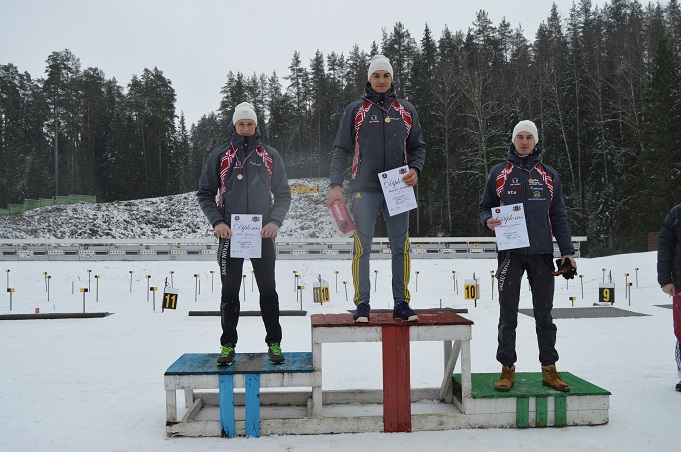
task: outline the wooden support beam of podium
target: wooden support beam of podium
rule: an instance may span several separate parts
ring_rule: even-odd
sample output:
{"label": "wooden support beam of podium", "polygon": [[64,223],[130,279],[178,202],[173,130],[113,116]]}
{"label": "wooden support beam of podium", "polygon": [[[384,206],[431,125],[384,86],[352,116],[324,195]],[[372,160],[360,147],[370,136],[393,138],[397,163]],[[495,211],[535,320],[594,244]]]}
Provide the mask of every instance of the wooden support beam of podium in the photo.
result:
{"label": "wooden support beam of podium", "polygon": [[409,327],[382,327],[382,336],[383,378],[384,432],[411,432],[411,398],[410,375],[410,352]]}

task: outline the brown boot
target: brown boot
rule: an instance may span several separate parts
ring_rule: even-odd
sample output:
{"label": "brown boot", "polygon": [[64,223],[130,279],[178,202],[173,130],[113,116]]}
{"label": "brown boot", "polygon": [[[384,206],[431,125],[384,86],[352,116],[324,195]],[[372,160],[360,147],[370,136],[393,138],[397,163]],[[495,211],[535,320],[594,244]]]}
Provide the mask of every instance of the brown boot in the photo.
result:
{"label": "brown boot", "polygon": [[560,375],[557,371],[555,365],[551,365],[547,366],[542,366],[542,384],[558,391],[565,392],[570,392],[570,386],[562,380]]}
{"label": "brown boot", "polygon": [[509,367],[503,364],[501,375],[498,381],[495,383],[494,387],[496,391],[507,392],[513,387],[515,378],[515,366]]}

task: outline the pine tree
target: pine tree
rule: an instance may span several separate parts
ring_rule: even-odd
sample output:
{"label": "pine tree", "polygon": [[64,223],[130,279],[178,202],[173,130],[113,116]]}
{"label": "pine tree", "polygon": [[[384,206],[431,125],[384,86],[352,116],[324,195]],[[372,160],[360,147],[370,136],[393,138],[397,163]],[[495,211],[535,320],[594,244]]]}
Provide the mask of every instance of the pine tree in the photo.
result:
{"label": "pine tree", "polygon": [[646,96],[644,134],[646,145],[643,150],[638,167],[640,174],[638,178],[639,203],[637,203],[638,219],[643,231],[658,231],[660,219],[681,197],[681,133],[678,126],[681,116],[681,74],[678,60],[674,56],[673,46],[666,34],[662,34],[655,52],[650,70],[650,77],[646,89]]}
{"label": "pine tree", "polygon": [[96,170],[96,161],[102,158],[106,152],[104,136],[107,122],[110,118],[106,118],[105,99],[105,77],[103,72],[96,68],[88,68],[83,73],[81,79],[82,101],[81,138],[76,157],[77,167],[76,176],[73,182],[74,192],[85,194],[97,194],[96,181],[97,177]]}
{"label": "pine tree", "polygon": [[344,90],[345,96],[343,104],[346,104],[357,98],[363,91],[367,83],[368,79],[367,75],[369,58],[365,52],[361,51],[356,44],[348,56],[345,75],[346,86]]}
{"label": "pine tree", "polygon": [[50,151],[43,134],[43,125],[49,118],[49,109],[40,83],[32,79],[29,73],[20,73],[17,67],[12,64],[0,65],[0,159],[3,163],[0,167],[0,206],[4,207],[11,203],[21,203],[27,198],[48,197],[51,193]]}
{"label": "pine tree", "polygon": [[[77,79],[80,74],[80,61],[69,49],[59,52],[54,52],[47,58],[46,78],[43,87],[49,99],[53,115],[52,121],[54,158],[54,170],[55,196],[60,196],[60,180],[65,177],[60,175],[60,168],[65,166],[68,168],[67,164],[60,162],[60,153],[67,152],[74,147],[74,142],[77,138],[74,117],[78,115],[75,110],[77,105],[75,92]],[[60,147],[60,138],[63,139]]]}
{"label": "pine tree", "polygon": [[198,182],[208,157],[213,150],[224,143],[228,142],[227,137],[221,133],[223,128],[219,116],[214,113],[202,116],[196,124],[191,126],[190,135],[188,183],[187,188],[191,190],[198,190]]}
{"label": "pine tree", "polygon": [[[292,119],[290,114],[293,109],[291,98],[287,94],[282,92],[282,88],[277,75],[274,71],[268,81],[268,91],[266,95],[266,102],[269,115],[268,127],[270,131],[268,141],[268,143],[277,149],[283,157],[288,155],[293,146],[291,128]],[[287,174],[289,174],[288,159],[287,161]]]}
{"label": "pine tree", "polygon": [[416,43],[402,23],[398,21],[389,36],[383,29],[382,52],[390,60],[393,71],[393,82],[398,97],[405,98],[405,90],[409,82],[409,77],[414,56],[416,52]]}
{"label": "pine tree", "polygon": [[[435,81],[435,71],[437,63],[437,46],[431,35],[428,25],[426,24],[423,37],[419,48],[415,55],[409,85],[407,90],[411,101],[414,105],[419,115],[419,119],[422,126],[424,139],[432,151],[442,149],[433,139],[432,127],[435,122],[432,107],[434,103],[433,92]],[[428,223],[432,225],[436,222],[435,216],[436,212],[435,203],[442,200],[442,193],[430,193],[426,190],[422,191],[423,187],[428,187],[431,182],[439,181],[447,179],[446,169],[441,166],[432,166],[420,176],[420,182],[416,187],[416,192],[419,205],[415,215],[411,216],[415,221],[417,234],[421,234],[421,216],[425,213],[428,217]],[[439,155],[430,153],[429,157],[438,159]],[[449,199],[449,192],[445,192],[445,200]]]}
{"label": "pine tree", "polygon": [[240,103],[249,101],[248,88],[247,82],[243,74],[239,72],[235,75],[230,71],[227,76],[227,81],[220,92],[223,96],[221,100],[219,108],[221,129],[222,136],[229,137],[229,128],[232,123],[232,118],[235,107]]}
{"label": "pine tree", "polygon": [[292,155],[290,161],[300,169],[306,167],[306,158],[305,153],[309,148],[310,144],[307,126],[309,123],[309,112],[307,105],[310,98],[309,93],[309,74],[307,69],[303,67],[299,52],[295,51],[289,68],[290,72],[284,79],[290,81],[286,91],[291,100],[293,108],[289,111],[292,128],[288,129],[291,134],[291,147],[297,154]]}
{"label": "pine tree", "polygon": [[322,146],[326,145],[327,125],[328,121],[326,119],[331,115],[327,110],[327,97],[328,91],[325,67],[324,57],[321,51],[317,50],[313,59],[310,60],[309,77],[310,106],[309,108],[311,120],[307,134],[310,138],[310,151],[308,155],[310,157],[309,172],[317,177],[321,177],[322,167]]}
{"label": "pine tree", "polygon": [[154,71],[145,68],[141,77],[134,76],[128,86],[131,109],[137,125],[139,136],[139,146],[142,150],[145,188],[145,196],[159,196],[171,190],[172,184],[169,178],[173,172],[171,167],[173,147],[173,139],[175,132],[175,93],[169,80],[164,77],[162,71],[154,67]]}
{"label": "pine tree", "polygon": [[104,114],[105,122],[101,139],[104,144],[103,154],[98,156],[95,160],[97,191],[98,200],[103,202],[118,200],[132,199],[143,197],[143,180],[139,175],[139,168],[141,168],[141,154],[137,152],[135,136],[135,128],[132,115],[128,107],[128,103],[122,88],[115,79],[105,81],[104,88]]}
{"label": "pine tree", "polygon": [[172,157],[172,173],[169,178],[172,183],[172,192],[177,193],[182,193],[188,190],[191,184],[189,177],[189,156],[190,150],[189,137],[189,133],[187,129],[185,117],[183,111],[180,114],[178,125],[174,139],[174,151]]}

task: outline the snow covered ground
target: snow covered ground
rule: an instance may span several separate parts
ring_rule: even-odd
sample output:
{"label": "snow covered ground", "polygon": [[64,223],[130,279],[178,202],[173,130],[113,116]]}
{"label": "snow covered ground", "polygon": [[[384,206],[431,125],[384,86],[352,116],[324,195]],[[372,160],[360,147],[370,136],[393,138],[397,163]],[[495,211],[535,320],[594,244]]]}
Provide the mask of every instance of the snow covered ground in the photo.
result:
{"label": "snow covered ground", "polygon": [[[86,203],[52,206],[29,210],[22,214],[0,217],[0,239],[44,238],[67,239],[91,238],[106,239],[138,238],[179,239],[213,237],[213,232],[206,220],[197,202],[195,192],[155,198],[105,203]],[[277,234],[281,237],[325,238],[337,236],[326,213],[324,202],[328,193],[328,179],[292,179],[288,181],[292,188],[292,203],[286,220]]]}
{"label": "snow covered ground", "polygon": [[[678,379],[675,367],[671,309],[656,306],[672,303],[656,284],[655,252],[578,260],[579,273],[583,275],[583,297],[579,280],[557,279],[555,308],[570,307],[593,307],[604,272],[617,284],[615,306],[646,315],[641,317],[558,319],[559,371],[570,372],[610,391],[610,423],[602,426],[535,429],[484,429],[382,434],[378,433],[308,436],[291,435],[255,438],[166,438],[163,373],[181,354],[219,351],[220,318],[187,316],[189,310],[218,310],[220,285],[212,262],[0,262],[0,314],[10,314],[9,294],[3,286],[14,288],[11,313],[83,312],[83,295],[78,289],[91,285],[85,301],[86,312],[112,312],[107,318],[55,320],[0,320],[0,451],[220,451],[229,449],[243,451],[375,451],[526,450],[678,451],[681,446],[681,394],[673,391]],[[114,203],[48,207],[0,219],[0,238],[177,238],[210,237],[212,233],[199,209],[192,193],[171,197]],[[498,295],[492,288],[490,273],[497,266],[493,259],[413,259],[411,286],[414,309],[442,307],[469,308],[468,318],[475,322],[471,347],[473,372],[498,372],[501,366],[495,361]],[[284,351],[311,351],[309,314],[341,312],[354,307],[346,298],[344,281],[351,281],[349,260],[279,260],[276,267],[281,309],[300,309],[294,288],[293,270],[302,275],[302,306],[308,317],[282,317]],[[325,344],[323,389],[380,388],[382,383],[379,344]],[[294,194],[291,211],[280,231],[282,237],[334,237],[323,207],[327,180],[290,180],[293,186],[319,186],[318,192]],[[411,347],[412,387],[437,387],[441,384],[442,344],[414,342]],[[518,372],[539,372],[538,353],[532,318],[520,314],[518,332]],[[258,316],[240,319],[238,352],[264,352],[264,329]],[[387,308],[391,305],[389,260],[373,260],[372,266],[379,271],[372,302],[373,308]],[[162,288],[172,272],[173,285],[179,290],[178,310],[161,312],[158,291],[155,312],[146,284]],[[320,276],[331,283],[331,302],[323,305],[312,303],[312,283]],[[250,263],[246,262],[242,310],[257,310],[257,287],[252,290]],[[478,306],[463,299],[463,281],[474,275],[481,279]],[[521,308],[532,307],[526,283],[522,293]],[[625,272],[632,283],[630,307],[625,295]],[[460,291],[455,292],[451,271],[456,270]],[[49,275],[49,301],[44,274]],[[339,271],[337,291],[334,271]],[[199,274],[200,294],[194,274]]]}
{"label": "snow covered ground", "polygon": [[[556,320],[558,331],[559,370],[569,371],[612,392],[608,426],[535,429],[486,429],[382,434],[378,433],[313,436],[283,436],[252,438],[167,438],[165,432],[165,397],[162,374],[183,352],[218,352],[220,324],[218,317],[188,317],[189,310],[218,310],[219,282],[210,283],[215,264],[202,262],[0,262],[10,286],[14,288],[12,313],[83,312],[83,295],[78,289],[88,286],[88,269],[92,292],[86,294],[86,312],[112,312],[109,317],[92,319],[0,321],[0,437],[3,451],[49,450],[53,451],[212,450],[270,451],[381,450],[557,450],[677,451],[681,442],[681,394],[674,391],[676,376],[671,310],[656,305],[671,303],[655,282],[655,252],[578,260],[580,273],[584,274],[584,299],[578,281],[557,280],[555,307],[571,307],[570,296],[576,296],[575,307],[590,307],[596,299],[604,267],[617,285],[615,306],[647,315],[643,317]],[[412,260],[412,292],[415,309],[442,306],[470,309],[465,316],[474,321],[472,346],[472,372],[496,372],[500,367],[495,361],[497,306],[489,275],[495,264],[493,260]],[[282,317],[284,351],[310,351],[309,314],[347,311],[353,304],[345,298],[343,281],[350,281],[350,261],[279,260],[276,268],[282,309],[300,309],[293,287],[293,270],[300,272],[305,289],[301,302],[309,317]],[[325,345],[324,389],[381,388],[380,345],[378,344]],[[442,358],[441,343],[412,343],[412,387],[435,387],[440,385]],[[518,371],[539,371],[533,320],[521,314],[518,329]],[[264,329],[258,317],[240,319],[238,352],[264,352]],[[146,275],[151,275],[150,285],[162,287],[170,272],[180,293],[178,310],[160,312],[160,296],[147,302]],[[375,260],[372,267],[379,270],[372,306],[386,309],[390,304],[388,260]],[[461,290],[464,278],[482,277],[478,307],[454,291],[451,271],[456,269]],[[331,302],[322,306],[312,303],[311,284],[321,274],[331,285]],[[243,273],[247,275],[242,310],[257,309],[257,286],[251,291],[250,263],[246,262]],[[630,273],[628,281],[634,282],[638,266],[638,285],[631,288],[631,307],[624,291],[624,273]],[[0,314],[9,314],[9,296],[3,289],[0,299]],[[521,308],[532,306],[526,286],[522,292]],[[48,302],[43,271],[51,276]],[[414,277],[416,270],[420,273],[416,292]],[[194,274],[200,274],[200,295]],[[334,271],[339,271],[336,293]],[[100,275],[98,293],[94,275]]]}

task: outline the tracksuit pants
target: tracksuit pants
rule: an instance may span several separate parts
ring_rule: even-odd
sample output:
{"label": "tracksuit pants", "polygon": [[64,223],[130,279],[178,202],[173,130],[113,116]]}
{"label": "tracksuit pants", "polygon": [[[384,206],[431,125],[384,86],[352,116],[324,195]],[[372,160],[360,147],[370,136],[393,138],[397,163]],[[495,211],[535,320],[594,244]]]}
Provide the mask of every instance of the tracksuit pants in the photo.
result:
{"label": "tracksuit pants", "polygon": [[502,251],[498,253],[499,266],[496,275],[498,281],[500,312],[498,328],[498,339],[497,360],[503,365],[512,365],[517,361],[516,348],[516,332],[521,281],[524,272],[527,271],[532,295],[533,309],[537,339],[539,348],[539,360],[543,366],[555,364],[559,358],[555,346],[557,329],[553,321],[551,313],[554,295],[553,256],[549,254],[533,255]]}
{"label": "tracksuit pants", "polygon": [[[237,327],[240,311],[239,295],[242,279],[243,258],[230,258],[230,239],[220,239],[218,251],[218,260],[222,285],[221,300],[221,318],[222,334],[220,339],[221,345],[229,344],[236,345],[238,340]],[[262,317],[266,331],[265,341],[268,345],[272,343],[280,343],[282,339],[282,331],[279,319],[279,304],[275,281],[275,259],[276,255],[274,239],[270,238],[262,238],[262,253],[260,258],[251,258],[251,262],[260,295],[259,303]]]}
{"label": "tracksuit pants", "polygon": [[409,302],[410,298],[408,287],[410,271],[409,240],[408,234],[409,222],[409,211],[393,216],[389,216],[383,193],[379,191],[362,191],[353,193],[352,202],[352,211],[357,229],[354,235],[354,243],[352,267],[352,273],[355,292],[353,301],[356,305],[370,302],[371,281],[370,268],[371,243],[373,238],[376,221],[381,207],[385,219],[391,251],[392,265],[392,291],[394,302]]}

